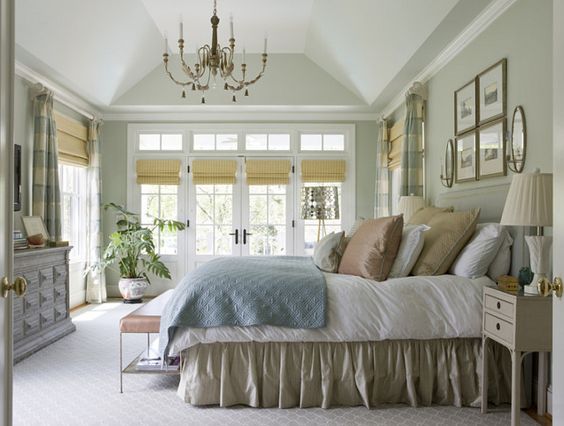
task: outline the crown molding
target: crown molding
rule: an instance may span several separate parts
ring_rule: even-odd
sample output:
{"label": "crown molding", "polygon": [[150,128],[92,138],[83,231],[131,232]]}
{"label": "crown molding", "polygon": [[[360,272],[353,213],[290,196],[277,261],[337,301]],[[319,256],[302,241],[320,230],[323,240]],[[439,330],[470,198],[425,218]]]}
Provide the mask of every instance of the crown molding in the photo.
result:
{"label": "crown molding", "polygon": [[70,91],[64,87],[18,61],[15,61],[15,74],[32,84],[40,84],[50,90],[54,93],[55,100],[66,106],[89,119],[99,118],[103,113],[79,96]]}
{"label": "crown molding", "polygon": [[392,114],[405,101],[405,95],[415,82],[426,83],[475,39],[512,5],[518,0],[494,0],[491,4],[484,9],[450,44],[441,51],[438,56],[408,83],[388,104],[379,115],[386,117]]}

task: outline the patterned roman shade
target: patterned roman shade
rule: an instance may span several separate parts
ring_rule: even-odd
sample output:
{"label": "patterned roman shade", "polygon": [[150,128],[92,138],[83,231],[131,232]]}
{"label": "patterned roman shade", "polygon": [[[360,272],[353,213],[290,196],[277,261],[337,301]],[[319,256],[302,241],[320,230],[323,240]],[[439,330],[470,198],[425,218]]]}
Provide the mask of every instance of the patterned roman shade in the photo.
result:
{"label": "patterned roman shade", "polygon": [[236,180],[237,166],[237,160],[200,159],[192,161],[193,182],[195,185],[218,184],[235,184]]}
{"label": "patterned roman shade", "polygon": [[290,160],[279,160],[257,159],[256,160],[248,159],[246,162],[246,179],[248,185],[285,185],[289,184],[289,175],[291,167],[291,163]]}
{"label": "patterned roman shade", "polygon": [[388,170],[394,170],[400,167],[401,159],[402,146],[405,138],[404,133],[404,119],[402,119],[397,121],[394,125],[389,131],[389,144],[390,148],[388,156]]}
{"label": "patterned roman shade", "polygon": [[136,163],[137,184],[158,185],[180,185],[180,172],[181,162],[180,160],[166,159],[160,159],[156,160],[137,160]]}
{"label": "patterned roman shade", "polygon": [[88,129],[81,123],[54,111],[54,117],[56,124],[57,146],[59,157],[59,162],[65,164],[83,166],[89,166],[89,158],[87,146]]}
{"label": "patterned roman shade", "polygon": [[346,177],[346,160],[302,160],[301,165],[301,176],[303,182],[344,182]]}

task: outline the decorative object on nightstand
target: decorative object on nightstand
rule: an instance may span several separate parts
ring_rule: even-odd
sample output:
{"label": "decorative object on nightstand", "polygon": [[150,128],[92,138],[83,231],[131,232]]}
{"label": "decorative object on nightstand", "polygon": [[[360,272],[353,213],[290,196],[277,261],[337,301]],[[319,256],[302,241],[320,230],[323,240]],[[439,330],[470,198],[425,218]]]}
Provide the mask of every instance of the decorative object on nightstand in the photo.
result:
{"label": "decorative object on nightstand", "polygon": [[532,283],[534,275],[530,267],[522,267],[519,271],[518,277],[519,283],[520,286],[523,287]]}
{"label": "decorative object on nightstand", "polygon": [[319,241],[322,233],[326,235],[325,220],[339,219],[340,215],[339,211],[338,192],[338,187],[334,186],[312,186],[303,188],[302,197],[302,219],[310,219],[318,220],[318,224],[317,241]]}
{"label": "decorative object on nightstand", "polygon": [[487,413],[488,379],[487,359],[488,341],[493,340],[509,349],[512,361],[512,376],[511,425],[519,425],[521,406],[521,380],[522,360],[527,353],[534,352],[539,352],[538,370],[537,411],[540,416],[544,415],[546,408],[547,363],[547,353],[552,350],[552,299],[520,293],[512,293],[485,286],[483,294],[483,319],[482,338],[483,342],[482,359],[482,398],[481,403],[482,413]]}
{"label": "decorative object on nightstand", "polygon": [[398,212],[403,215],[404,223],[407,223],[413,214],[420,209],[425,207],[425,202],[422,196],[415,196],[413,193],[408,196],[401,196],[399,200],[398,208]]}
{"label": "decorative object on nightstand", "polygon": [[498,277],[497,281],[498,289],[499,289],[503,291],[516,292],[520,290],[518,278],[511,276],[507,275],[503,275],[503,276]]}
{"label": "decorative object on nightstand", "polygon": [[552,244],[552,237],[544,236],[543,226],[552,226],[552,173],[541,173],[538,169],[531,173],[514,175],[505,204],[501,220],[501,225],[537,227],[537,236],[525,236],[529,248],[531,268],[534,274],[532,283],[524,288],[525,293],[538,294],[537,284],[540,279],[545,278],[550,271],[550,252]]}

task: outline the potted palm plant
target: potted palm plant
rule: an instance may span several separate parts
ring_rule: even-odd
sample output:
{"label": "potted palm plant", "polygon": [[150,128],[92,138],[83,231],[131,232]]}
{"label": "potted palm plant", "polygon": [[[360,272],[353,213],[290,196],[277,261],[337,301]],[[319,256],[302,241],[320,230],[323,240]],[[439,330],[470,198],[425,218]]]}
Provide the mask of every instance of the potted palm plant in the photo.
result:
{"label": "potted palm plant", "polygon": [[117,263],[120,275],[119,289],[125,303],[140,303],[146,289],[150,284],[149,273],[161,278],[171,279],[170,271],[161,260],[154,243],[154,231],[159,230],[177,231],[185,229],[185,225],[179,221],[154,218],[152,226],[141,226],[139,216],[114,203],[110,203],[104,206],[106,210],[110,209],[116,212],[116,224],[117,230],[110,235],[110,241],[105,249],[102,258],[101,267],[105,268]]}

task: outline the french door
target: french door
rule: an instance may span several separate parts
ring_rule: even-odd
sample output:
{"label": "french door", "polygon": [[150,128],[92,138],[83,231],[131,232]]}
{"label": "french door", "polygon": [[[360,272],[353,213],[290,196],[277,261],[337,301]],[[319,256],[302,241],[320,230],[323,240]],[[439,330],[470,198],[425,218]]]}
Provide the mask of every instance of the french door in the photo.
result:
{"label": "french door", "polygon": [[[245,157],[213,157],[213,159],[225,159],[237,161],[237,176],[234,184],[194,184],[190,174],[187,190],[190,222],[188,230],[188,271],[214,258],[225,256],[257,256],[290,255],[294,254],[294,186],[293,175],[287,185],[247,185],[245,177]],[[290,159],[286,157],[268,157],[268,159]],[[193,158],[188,163],[192,164]]]}

